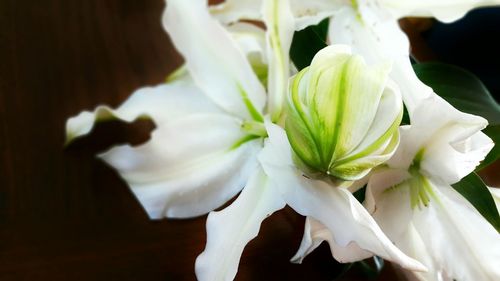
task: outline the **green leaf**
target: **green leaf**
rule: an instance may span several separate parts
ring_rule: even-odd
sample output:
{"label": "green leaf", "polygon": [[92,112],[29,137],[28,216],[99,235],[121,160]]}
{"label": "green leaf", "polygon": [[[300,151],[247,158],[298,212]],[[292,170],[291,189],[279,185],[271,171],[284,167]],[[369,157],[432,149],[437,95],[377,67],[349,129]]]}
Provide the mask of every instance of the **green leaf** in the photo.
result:
{"label": "green leaf", "polygon": [[366,185],[364,186],[355,192],[353,194],[356,199],[362,204],[365,200],[366,189]]}
{"label": "green leaf", "polygon": [[491,95],[483,83],[473,74],[464,69],[451,65],[440,63],[423,63],[413,65],[415,71],[420,80],[429,86],[433,88],[435,92],[446,100],[455,107],[461,111],[481,116],[487,119],[491,125],[500,125],[500,106]]}
{"label": "green leaf", "polygon": [[452,185],[454,189],[467,199],[477,210],[484,218],[494,226],[496,230],[500,232],[500,217],[493,198],[487,187],[478,175],[474,173],[471,173],[456,184]]}
{"label": "green leaf", "polygon": [[415,71],[420,80],[429,86],[433,88],[435,92],[459,110],[468,113],[481,116],[487,119],[490,125],[484,131],[495,143],[496,145],[477,169],[478,170],[484,168],[495,161],[500,158],[500,106],[491,95],[488,90],[478,77],[464,69],[459,67],[442,63],[422,63],[413,65]]}
{"label": "green leaf", "polygon": [[290,56],[294,64],[299,71],[308,66],[309,66],[313,58],[317,52],[327,46],[326,40],[329,22],[328,18],[322,21],[317,25],[308,27],[302,30],[295,32],[292,41],[290,52]]}
{"label": "green leaf", "polygon": [[380,274],[384,266],[384,260],[378,256],[374,256],[374,257],[370,259],[366,259],[362,261],[356,262],[353,264],[353,268],[362,274],[363,274],[366,279],[376,279]]}

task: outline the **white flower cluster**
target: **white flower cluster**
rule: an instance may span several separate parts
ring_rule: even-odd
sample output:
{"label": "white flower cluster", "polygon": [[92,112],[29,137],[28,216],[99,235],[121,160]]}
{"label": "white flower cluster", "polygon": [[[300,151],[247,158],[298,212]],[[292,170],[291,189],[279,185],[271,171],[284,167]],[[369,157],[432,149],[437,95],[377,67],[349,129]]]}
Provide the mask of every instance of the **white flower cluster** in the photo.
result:
{"label": "white flower cluster", "polygon": [[[299,262],[324,240],[328,241],[335,259],[341,262],[354,262],[375,255],[398,264],[415,280],[454,280],[465,281],[500,280],[500,235],[467,200],[450,186],[472,172],[493,146],[493,141],[480,131],[488,125],[486,119],[458,111],[417,78],[410,63],[408,39],[398,26],[398,18],[409,16],[432,16],[443,21],[456,20],[475,7],[500,4],[498,0],[227,0],[222,4],[209,7],[205,0],[167,0],[163,21],[165,29],[185,61],[185,65],[163,85],[138,90],[116,110],[103,106],[69,119],[67,125],[68,141],[89,133],[96,121],[111,117],[131,121],[142,116],[151,118],[157,127],[148,143],[133,147],[128,145],[117,146],[99,156],[116,169],[128,184],[151,218],[190,218],[208,213],[206,247],[196,260],[196,275],[199,280],[234,280],[244,246],[258,234],[262,221],[272,213],[288,205],[302,215],[307,216],[304,237],[294,260]],[[297,72],[290,59],[289,53],[294,32],[316,24],[329,16],[328,40],[329,46],[317,53],[309,67]],[[366,199],[362,206],[351,193],[357,188],[366,184]],[[409,113],[410,125],[400,126],[404,103]],[[213,212],[238,194],[237,199],[224,210]],[[254,25],[248,21],[257,21],[266,25]]]}

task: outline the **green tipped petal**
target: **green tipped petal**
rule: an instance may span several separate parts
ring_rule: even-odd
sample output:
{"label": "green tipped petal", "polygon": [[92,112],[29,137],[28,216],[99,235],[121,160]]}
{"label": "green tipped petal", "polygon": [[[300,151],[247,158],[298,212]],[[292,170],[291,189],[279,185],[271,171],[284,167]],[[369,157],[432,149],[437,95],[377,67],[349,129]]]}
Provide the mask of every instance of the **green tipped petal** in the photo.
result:
{"label": "green tipped petal", "polygon": [[326,47],[316,55],[310,67],[304,69],[292,78],[287,106],[288,113],[286,123],[287,136],[298,160],[310,170],[334,176],[346,180],[360,179],[374,167],[386,161],[393,153],[399,142],[397,131],[401,120],[403,107],[398,88],[387,79],[390,65],[367,66],[362,58],[351,54],[349,47],[342,45]]}

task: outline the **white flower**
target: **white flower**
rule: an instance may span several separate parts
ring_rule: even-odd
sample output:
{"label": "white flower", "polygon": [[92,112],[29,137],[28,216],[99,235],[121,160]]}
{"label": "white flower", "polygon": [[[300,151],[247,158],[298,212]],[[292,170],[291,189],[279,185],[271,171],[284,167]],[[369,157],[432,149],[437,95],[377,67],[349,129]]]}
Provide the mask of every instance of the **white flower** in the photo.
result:
{"label": "white flower", "polygon": [[[321,0],[307,1],[297,0],[292,2],[292,10],[295,21],[294,28],[298,30],[316,23],[325,18],[330,16],[330,22],[328,36],[331,44],[345,44],[352,47],[353,53],[362,55],[370,64],[393,60],[393,67],[390,77],[400,86],[404,101],[411,118],[414,110],[420,101],[434,94],[432,89],[423,84],[416,76],[411,65],[409,54],[410,48],[408,39],[397,23],[401,17],[422,16],[432,16],[444,22],[450,22],[458,19],[474,8],[500,5],[500,0]],[[223,21],[230,22],[243,18],[257,20],[261,19],[258,8],[262,0],[228,0],[213,9],[214,15]]]}
{"label": "white flower", "polygon": [[331,18],[329,29],[329,37],[332,43],[351,45],[354,53],[360,54],[366,58],[369,63],[374,63],[387,60],[394,62],[390,77],[400,86],[404,101],[412,121],[413,117],[413,112],[421,100],[433,95],[433,90],[420,81],[415,74],[411,65],[409,54],[410,48],[408,39],[397,23],[399,18],[410,16],[433,16],[442,21],[449,22],[460,18],[468,11],[477,7],[499,5],[500,1],[453,0],[354,0],[352,5],[346,5]]}
{"label": "white flower", "polygon": [[[386,237],[366,210],[343,185],[347,182],[332,177],[323,166],[313,165],[315,160],[326,157],[328,162],[336,164],[345,160],[345,167],[351,167],[355,173],[340,169],[330,169],[336,176],[357,177],[379,164],[377,157],[388,159],[397,145],[398,135],[392,124],[400,119],[402,107],[398,90],[387,83],[387,67],[367,67],[359,57],[353,57],[347,46],[331,46],[319,52],[310,67],[297,75],[292,81],[290,106],[298,115],[289,115],[286,120],[287,132],[277,125],[267,121],[266,128],[269,137],[258,157],[263,169],[255,173],[237,199],[224,210],[210,213],[207,222],[207,244],[203,253],[196,260],[196,272],[199,280],[232,280],[236,275],[239,261],[245,245],[256,236],[264,219],[287,204],[302,215],[316,219],[327,227],[338,246],[333,257],[342,262],[357,261],[375,254],[413,270],[425,270],[418,262],[408,258]],[[330,104],[338,113],[337,118],[345,118],[345,125],[332,124],[331,134],[323,134],[322,122],[338,122],[332,119]],[[331,153],[322,153],[311,161],[305,161],[302,157],[312,151],[319,151],[333,141],[339,148]],[[354,108],[362,108],[366,116],[350,115]],[[324,175],[316,179],[309,178],[310,171]],[[299,167],[293,159],[293,153],[301,157]],[[311,135],[305,136],[306,132],[300,126],[309,126]],[[303,164],[309,165],[306,172],[298,168]],[[310,142],[302,140],[307,137],[315,138]],[[292,147],[287,139],[295,143]],[[336,106],[328,101],[337,102]]]}
{"label": "white flower", "polygon": [[401,144],[392,159],[387,162],[389,167],[373,174],[369,179],[365,204],[386,234],[406,253],[424,263],[430,270],[426,273],[412,273],[417,280],[456,280],[467,281],[500,279],[500,234],[481,215],[470,203],[450,186],[473,170],[493,146],[492,141],[480,131],[488,123],[483,118],[459,112],[437,96],[433,96],[424,100],[415,110],[414,124],[401,128]]}
{"label": "white flower", "polygon": [[[85,112],[67,121],[67,140],[70,141],[89,132],[96,121],[108,118],[117,118],[129,122],[144,116],[150,117],[157,127],[148,143],[134,147],[127,145],[117,146],[99,156],[115,168],[126,181],[151,218],[173,217],[184,218],[205,214],[227,202],[241,190],[257,167],[256,153],[262,148],[263,138],[267,134],[263,122],[268,99],[274,101],[276,117],[280,115],[280,100],[284,95],[273,90],[269,97],[251,66],[260,74],[267,76],[267,62],[274,65],[279,55],[280,64],[271,68],[280,74],[270,74],[268,80],[282,79],[271,83],[277,89],[286,83],[288,58],[289,39],[280,40],[279,26],[267,33],[280,43],[277,50],[271,48],[272,52],[266,53],[264,32],[260,32],[248,24],[240,24],[225,28],[210,16],[205,1],[201,0],[192,1],[170,0],[164,15],[164,24],[175,45],[185,60],[185,66],[169,77],[169,83],[152,88],[141,88],[116,110],[101,105],[93,112]],[[248,60],[256,63],[251,65]]]}

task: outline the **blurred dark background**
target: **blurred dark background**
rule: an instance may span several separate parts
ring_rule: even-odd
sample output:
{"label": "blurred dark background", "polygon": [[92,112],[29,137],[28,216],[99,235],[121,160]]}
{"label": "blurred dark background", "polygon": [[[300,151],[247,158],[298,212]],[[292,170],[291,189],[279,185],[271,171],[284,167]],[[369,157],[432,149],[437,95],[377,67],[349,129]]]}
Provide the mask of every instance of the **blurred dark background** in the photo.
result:
{"label": "blurred dark background", "polygon": [[500,8],[490,8],[486,9],[479,9],[472,11],[464,18],[454,23],[446,24],[435,21],[430,29],[422,33],[422,37],[439,61],[448,63],[460,66],[470,71],[479,77],[498,101],[500,100]]}
{"label": "blurred dark background", "polygon": [[[99,104],[120,105],[136,88],[160,83],[181,61],[161,27],[160,20],[164,4],[162,0],[44,0],[1,0],[0,5],[0,280],[194,280],[194,261],[205,245],[205,217],[191,220],[174,220],[150,221],[118,174],[93,156],[114,144],[128,142],[135,144],[145,141],[154,127],[150,122],[136,122],[130,125],[113,122],[99,125],[90,136],[64,148],[64,125],[67,118]],[[243,254],[237,280],[331,280],[337,270],[326,244],[308,258],[302,266],[287,262],[298,247],[302,234],[304,220],[288,208],[265,221],[258,239],[251,242]],[[473,13],[463,21],[452,25],[436,24],[423,35],[437,58],[466,67],[480,76],[498,97],[499,89],[498,75],[500,67],[496,38],[498,34],[498,9]],[[387,266],[379,280],[398,280],[392,267]],[[342,280],[363,280],[366,278],[352,273]]]}

